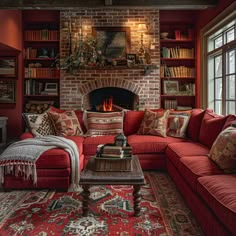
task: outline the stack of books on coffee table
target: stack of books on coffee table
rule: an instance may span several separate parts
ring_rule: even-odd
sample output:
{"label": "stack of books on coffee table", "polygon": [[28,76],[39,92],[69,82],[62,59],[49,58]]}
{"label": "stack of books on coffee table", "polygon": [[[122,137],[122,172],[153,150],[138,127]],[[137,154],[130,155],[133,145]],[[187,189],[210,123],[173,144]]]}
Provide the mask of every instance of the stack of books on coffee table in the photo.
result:
{"label": "stack of books on coffee table", "polygon": [[103,150],[101,154],[101,157],[110,158],[123,158],[124,156],[124,150],[123,152],[122,147],[118,146],[105,146],[104,145]]}
{"label": "stack of books on coffee table", "polygon": [[104,145],[98,145],[97,149],[97,153],[95,157],[95,170],[98,171],[131,171],[132,169],[132,147],[128,146],[123,147],[110,144],[106,144]]}

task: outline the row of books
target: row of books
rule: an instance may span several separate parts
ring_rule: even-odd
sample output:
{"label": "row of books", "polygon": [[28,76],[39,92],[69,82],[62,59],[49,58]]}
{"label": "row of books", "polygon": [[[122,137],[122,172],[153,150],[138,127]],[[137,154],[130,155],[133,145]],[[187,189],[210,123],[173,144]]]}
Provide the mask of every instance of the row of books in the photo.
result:
{"label": "row of books", "polygon": [[55,48],[38,48],[26,47],[28,48],[24,48],[24,57],[25,59],[38,58],[55,58],[55,57],[57,53],[57,49]]}
{"label": "row of books", "polygon": [[119,146],[105,145],[101,146],[101,144],[99,148],[98,146],[98,150],[97,155],[99,152],[99,157],[104,158],[123,158],[130,157],[132,154],[132,147],[130,146],[121,147]]}
{"label": "row of books", "polygon": [[60,71],[56,68],[25,68],[24,71],[24,77],[27,78],[59,78],[60,74]]}
{"label": "row of books", "polygon": [[33,41],[42,40],[59,40],[59,31],[57,30],[53,30],[43,29],[41,30],[27,30],[24,32],[24,36],[25,40]]}
{"label": "row of books", "polygon": [[192,48],[182,48],[176,47],[172,48],[162,47],[162,57],[165,58],[192,58],[190,59],[194,58],[194,49]]}
{"label": "row of books", "polygon": [[37,80],[31,79],[27,79],[29,80],[25,80],[25,84],[24,88],[25,88],[24,94],[27,96],[32,95],[58,95],[58,91],[51,91],[53,92],[47,91],[45,89],[45,83],[41,82]]}
{"label": "row of books", "polygon": [[194,77],[195,75],[195,69],[191,67],[183,66],[176,66],[172,67],[164,65],[162,65],[161,68],[160,73],[161,71],[161,77]]}

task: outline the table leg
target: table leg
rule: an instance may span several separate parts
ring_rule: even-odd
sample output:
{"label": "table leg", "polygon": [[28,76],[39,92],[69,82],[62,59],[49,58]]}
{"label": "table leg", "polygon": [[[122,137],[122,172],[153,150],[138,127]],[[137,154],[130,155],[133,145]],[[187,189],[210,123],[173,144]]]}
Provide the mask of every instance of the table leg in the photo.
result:
{"label": "table leg", "polygon": [[134,185],[133,188],[134,188],[133,193],[134,209],[134,216],[139,216],[140,214],[140,209],[141,211],[140,207],[141,197],[140,190],[141,186],[139,185]]}
{"label": "table leg", "polygon": [[82,215],[84,216],[88,216],[88,208],[89,210],[88,206],[89,196],[90,196],[89,185],[82,185],[83,191],[82,195],[83,199],[82,202],[82,208],[83,212]]}

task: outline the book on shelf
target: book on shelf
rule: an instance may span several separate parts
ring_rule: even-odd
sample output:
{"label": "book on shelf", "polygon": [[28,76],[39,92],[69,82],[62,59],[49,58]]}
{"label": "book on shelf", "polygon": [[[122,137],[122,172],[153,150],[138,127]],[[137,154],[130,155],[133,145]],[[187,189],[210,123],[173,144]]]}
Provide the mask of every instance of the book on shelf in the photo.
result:
{"label": "book on shelf", "polygon": [[51,40],[59,40],[59,31],[57,30],[53,30],[44,29],[40,30],[27,30],[24,32],[24,36],[25,40],[35,41],[40,40],[46,40],[44,41]]}
{"label": "book on shelf", "polygon": [[31,67],[29,68],[24,68],[24,77],[27,78],[55,78],[53,77],[57,78],[59,76],[59,72],[57,71],[60,71],[56,68],[37,68]]}
{"label": "book on shelf", "polygon": [[194,77],[195,73],[195,69],[191,67],[183,66],[173,66],[161,65],[161,77]]}
{"label": "book on shelf", "polygon": [[183,58],[186,59],[190,58],[188,59],[193,59],[194,57],[194,49],[192,48],[180,48],[179,46],[177,47],[168,48],[166,47],[162,47],[162,57],[165,58],[174,58],[179,59]]}
{"label": "book on shelf", "polygon": [[173,99],[169,100],[168,99],[164,100],[164,109],[176,109],[177,107],[177,100]]}

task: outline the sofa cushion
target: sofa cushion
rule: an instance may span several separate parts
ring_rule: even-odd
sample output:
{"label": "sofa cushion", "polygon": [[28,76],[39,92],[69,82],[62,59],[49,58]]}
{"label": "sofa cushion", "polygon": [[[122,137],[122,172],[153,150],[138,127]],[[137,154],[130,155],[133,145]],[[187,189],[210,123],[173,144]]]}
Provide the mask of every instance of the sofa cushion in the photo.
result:
{"label": "sofa cushion", "polygon": [[36,137],[41,137],[47,135],[56,135],[55,130],[51,121],[49,117],[47,112],[40,114],[32,114],[24,113],[23,115],[27,126],[32,134]]}
{"label": "sofa cushion", "polygon": [[137,133],[137,131],[138,131],[144,116],[144,111],[126,111],[124,117],[124,133],[126,136]]}
{"label": "sofa cushion", "polygon": [[124,112],[110,112],[106,113],[94,112],[86,112],[85,118],[86,120],[86,126],[87,130],[86,135],[109,135],[123,133],[123,120]]}
{"label": "sofa cushion", "polygon": [[227,119],[223,127],[223,130],[227,128],[228,126],[229,128],[232,124],[236,124],[236,115],[230,114],[227,116]]}
{"label": "sofa cushion", "polygon": [[38,168],[49,169],[66,168],[70,168],[70,159],[69,154],[65,151],[59,148],[55,148],[46,151],[42,154],[41,155],[36,162],[36,167]]}
{"label": "sofa cushion", "polygon": [[154,122],[154,120],[155,120],[157,116],[156,112],[150,111],[152,110],[145,109],[144,116],[138,131],[137,134],[149,134],[149,133],[153,126]]}
{"label": "sofa cushion", "polygon": [[222,223],[226,226],[226,228],[230,230],[232,235],[236,235],[236,226],[235,228],[236,216],[236,175],[215,175],[213,176],[209,176],[199,177],[197,185],[197,190],[200,196],[204,199],[206,203],[211,209]]}
{"label": "sofa cushion", "polygon": [[167,128],[167,135],[170,136],[174,137],[185,138],[188,125],[191,113],[189,112],[171,112],[168,117]]}
{"label": "sofa cushion", "polygon": [[171,137],[166,137],[164,138],[159,136],[143,135],[134,134],[127,137],[128,144],[132,146],[132,148],[133,154],[156,153],[164,153],[168,144],[174,142],[182,142],[183,140],[184,139],[180,139]]}
{"label": "sofa cushion", "polygon": [[140,134],[146,134],[155,135],[163,137],[166,137],[167,119],[169,114],[169,110],[163,111],[165,110],[161,109],[158,111],[153,111],[146,109],[144,115],[142,122],[137,133]]}
{"label": "sofa cushion", "polygon": [[86,137],[84,140],[83,147],[83,151],[85,156],[90,155],[90,156],[95,155],[97,150],[97,146],[100,144],[114,143],[115,135],[104,135],[102,136],[94,136]]}
{"label": "sofa cushion", "polygon": [[221,131],[227,119],[227,116],[221,116],[214,113],[206,110],[203,117],[200,129],[199,137],[199,141],[203,144],[211,148],[212,145]]}
{"label": "sofa cushion", "polygon": [[187,136],[192,140],[196,142],[198,141],[199,134],[202,120],[205,111],[201,109],[193,109],[191,114],[187,130]]}
{"label": "sofa cushion", "polygon": [[185,156],[198,156],[207,155],[209,152],[209,148],[199,143],[198,143],[187,141],[188,142],[170,143],[168,146],[166,153],[168,157],[174,165],[178,168],[180,163],[179,160],[179,158],[181,158]]}
{"label": "sofa cushion", "polygon": [[187,156],[180,158],[180,162],[179,169],[180,173],[187,182],[188,182],[192,189],[196,191],[197,180],[199,176],[205,176],[219,174],[223,174],[223,172],[217,167],[215,163],[210,160],[207,156]]}
{"label": "sofa cushion", "polygon": [[150,131],[151,136],[152,135],[155,135],[163,137],[164,137],[168,136],[166,135],[167,129],[167,121],[170,111],[168,110],[164,111],[163,113],[159,112],[157,113],[157,117],[154,121],[153,127]]}
{"label": "sofa cushion", "polygon": [[74,136],[83,135],[83,132],[81,128],[80,124],[76,115],[74,111],[72,110],[69,111],[69,110],[61,113],[53,112],[54,111],[49,111],[48,114],[51,119],[54,126],[55,131],[58,136]]}
{"label": "sofa cushion", "polygon": [[232,127],[228,127],[219,134],[217,138],[213,144],[209,154],[209,158],[216,163],[219,167],[221,169],[226,173],[236,173],[236,128]]}
{"label": "sofa cushion", "polygon": [[[83,119],[84,112],[80,110],[74,110],[75,113],[79,121],[81,127],[84,133],[86,133],[86,129]],[[50,106],[49,112],[50,111],[56,112],[58,113],[62,113],[66,111],[67,110],[57,108],[53,106]]]}
{"label": "sofa cushion", "polygon": [[83,154],[83,147],[84,137],[82,136],[66,136],[66,138],[71,140],[74,141],[78,148],[80,156]]}

